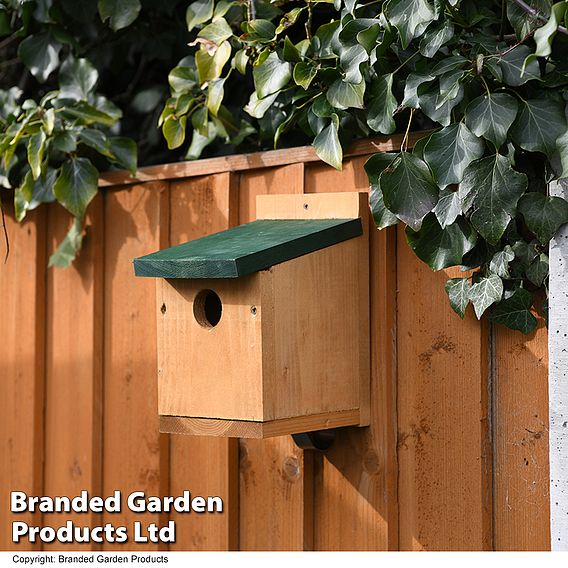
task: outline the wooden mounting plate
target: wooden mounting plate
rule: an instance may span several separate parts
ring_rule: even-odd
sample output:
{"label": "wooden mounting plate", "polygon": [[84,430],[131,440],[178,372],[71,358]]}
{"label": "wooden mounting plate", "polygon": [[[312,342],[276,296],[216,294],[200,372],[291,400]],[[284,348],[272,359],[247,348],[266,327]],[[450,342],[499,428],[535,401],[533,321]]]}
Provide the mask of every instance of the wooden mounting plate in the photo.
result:
{"label": "wooden mounting plate", "polygon": [[352,410],[261,422],[254,421],[195,418],[160,415],[160,432],[164,433],[203,436],[250,438],[260,439],[291,434],[349,426],[360,425],[360,414],[358,409]]}

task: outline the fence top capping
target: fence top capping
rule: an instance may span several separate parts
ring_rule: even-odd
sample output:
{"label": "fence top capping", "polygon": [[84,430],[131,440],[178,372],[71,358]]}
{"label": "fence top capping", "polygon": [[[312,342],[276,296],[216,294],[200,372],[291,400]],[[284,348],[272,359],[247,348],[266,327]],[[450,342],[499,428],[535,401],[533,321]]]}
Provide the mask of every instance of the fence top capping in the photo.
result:
{"label": "fence top capping", "polygon": [[[246,154],[238,154],[192,161],[179,162],[140,168],[135,177],[125,170],[117,170],[105,172],[100,176],[99,187],[108,187],[129,185],[161,180],[177,179],[230,172],[280,166],[297,163],[318,162],[320,159],[311,145],[293,148]],[[351,145],[346,153],[346,157],[351,157],[372,154],[378,152],[399,151],[403,142],[403,134],[397,134],[390,136],[386,136],[356,141]],[[410,132],[407,142],[408,147],[412,147],[416,141],[428,135],[430,131]]]}
{"label": "fence top capping", "polygon": [[135,276],[167,278],[235,278],[247,275],[356,237],[362,234],[361,219],[268,219],[255,221],[140,257],[134,260]]}

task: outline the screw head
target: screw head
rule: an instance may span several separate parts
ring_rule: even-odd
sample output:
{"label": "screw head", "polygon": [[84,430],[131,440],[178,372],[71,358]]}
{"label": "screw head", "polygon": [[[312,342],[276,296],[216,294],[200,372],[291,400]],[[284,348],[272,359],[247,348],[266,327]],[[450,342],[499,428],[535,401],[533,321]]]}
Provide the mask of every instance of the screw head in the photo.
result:
{"label": "screw head", "polygon": [[251,305],[250,311],[252,315],[252,316],[256,316],[257,314],[257,307],[253,305],[252,307]]}

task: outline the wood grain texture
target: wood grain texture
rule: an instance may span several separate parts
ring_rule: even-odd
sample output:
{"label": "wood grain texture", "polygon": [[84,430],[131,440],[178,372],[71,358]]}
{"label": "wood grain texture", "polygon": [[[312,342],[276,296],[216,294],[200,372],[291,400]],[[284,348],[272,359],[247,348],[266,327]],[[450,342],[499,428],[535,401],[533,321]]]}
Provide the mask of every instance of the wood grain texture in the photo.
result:
{"label": "wood grain texture", "polygon": [[[172,435],[170,439],[170,493],[179,494],[185,489],[189,489],[196,495],[220,495],[225,507],[223,514],[207,515],[185,515],[172,513],[171,518],[176,522],[177,536],[175,544],[170,546],[170,550],[234,550],[238,548],[239,513],[238,474],[238,439],[220,438]],[[170,197],[169,246],[190,240],[234,226],[238,214],[237,197],[237,178],[235,174],[224,173],[178,181],[171,184]]]}
{"label": "wood grain texture", "polygon": [[265,422],[181,417],[177,416],[160,416],[160,430],[165,433],[207,436],[230,437],[260,439],[318,430],[337,428],[358,424],[360,420],[359,409],[340,411],[274,420]]}
{"label": "wood grain texture", "polygon": [[494,355],[493,373],[494,491],[494,546],[496,550],[510,550],[529,551],[550,549],[548,438],[548,374],[547,331],[542,320],[537,331],[528,337],[518,332],[509,330],[501,326],[495,326],[493,351]]}
{"label": "wood grain texture", "polygon": [[[99,195],[90,206],[86,221],[86,232],[80,254],[72,266],[66,269],[51,268],[48,272],[47,285],[47,334],[45,445],[45,494],[50,496],[63,495],[75,496],[85,489],[92,495],[101,495],[102,451],[102,334],[103,220],[103,198]],[[48,245],[50,255],[63,239],[72,219],[62,207],[55,205],[49,208],[48,227]],[[63,523],[57,515],[44,515],[44,523],[57,528],[69,519],[81,526],[96,526],[100,524],[100,514],[67,514]],[[97,549],[97,544],[71,545],[73,549]],[[44,549],[62,548],[61,544],[44,545]]]}
{"label": "wood grain texture", "polygon": [[[323,456],[315,455],[315,548],[319,550],[379,550],[396,549],[397,527],[396,494],[396,366],[394,341],[396,313],[396,239],[391,233],[374,231],[370,228],[370,252],[372,261],[370,267],[370,310],[371,364],[370,428],[353,428],[340,430],[332,447]],[[341,173],[321,164],[310,166],[306,172],[306,191],[319,193],[333,191],[368,191],[368,180],[363,169],[365,158],[347,160]]]}
{"label": "wood grain texture", "polygon": [[[118,488],[126,495],[133,491],[144,491],[149,495],[158,495],[167,493],[167,471],[163,471],[167,450],[165,436],[159,434],[157,407],[157,367],[156,344],[155,281],[135,278],[131,259],[161,247],[163,240],[162,209],[168,185],[161,182],[109,192],[105,196],[105,255],[104,319],[104,444],[103,493],[110,494]],[[138,520],[145,524],[157,521],[156,515],[135,513],[124,507],[122,512],[104,516],[102,521],[131,527],[133,522]],[[156,544],[136,545],[141,549],[156,549]],[[106,545],[106,549],[115,549],[121,545]]]}
{"label": "wood grain texture", "polygon": [[41,514],[10,514],[10,491],[23,491],[33,495],[41,495],[43,490],[43,416],[44,388],[45,322],[45,280],[46,258],[45,209],[28,214],[27,220],[20,226],[14,221],[11,205],[4,203],[6,227],[10,241],[10,255],[4,264],[6,249],[4,240],[0,237],[0,323],[0,398],[2,405],[0,416],[1,455],[0,466],[0,550],[39,550],[39,546],[24,542],[15,545],[11,538],[11,523],[16,520],[36,525],[41,524]]}
{"label": "wood grain texture", "polygon": [[397,267],[399,297],[397,327],[398,379],[398,456],[399,472],[398,495],[400,519],[399,534],[401,550],[491,550],[491,476],[488,425],[488,340],[483,326],[477,322],[469,309],[463,322],[448,309],[444,285],[447,278],[459,275],[459,270],[433,272],[416,258],[406,243],[403,229],[399,233]]}
{"label": "wood grain texture", "polygon": [[271,220],[265,219],[242,225],[192,241],[157,251],[134,260],[135,274],[139,276],[162,278],[195,279],[224,278],[236,278],[248,275],[361,235],[362,229],[359,219],[344,220],[332,219],[291,220],[285,219]]}
{"label": "wood grain texture", "polygon": [[[301,166],[305,163],[316,162],[321,162],[312,146],[300,147],[246,154],[231,155],[214,158],[140,168],[135,176],[124,170],[110,171],[102,174],[99,183],[101,187],[116,186],[128,184],[145,183],[152,181],[176,179],[210,175],[227,172],[249,171],[257,169],[270,168],[275,168],[292,164],[297,164]],[[395,134],[391,136],[357,141],[347,150],[346,156],[368,155],[376,152],[399,151],[402,142],[403,134]],[[410,133],[407,146],[412,147],[417,140],[428,135],[430,131]],[[280,193],[285,192],[280,188]]]}
{"label": "wood grain texture", "polygon": [[[240,479],[240,520],[239,541],[241,550],[303,550],[313,548],[313,491],[312,460],[309,453],[298,449],[288,435],[267,440],[241,440]],[[304,165],[302,163],[266,170],[254,170],[241,173],[239,180],[239,223],[250,222],[256,218],[256,197],[261,194],[302,193],[304,185]]]}

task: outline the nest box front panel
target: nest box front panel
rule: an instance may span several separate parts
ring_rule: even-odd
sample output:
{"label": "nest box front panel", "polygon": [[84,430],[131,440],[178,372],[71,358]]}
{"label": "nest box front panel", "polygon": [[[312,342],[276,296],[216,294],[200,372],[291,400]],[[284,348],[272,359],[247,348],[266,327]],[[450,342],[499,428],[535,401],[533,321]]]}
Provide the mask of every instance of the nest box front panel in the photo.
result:
{"label": "nest box front panel", "polygon": [[262,420],[262,306],[259,273],[232,280],[218,279],[158,279],[157,284],[158,353],[158,381],[159,411],[160,415],[249,420]]}

